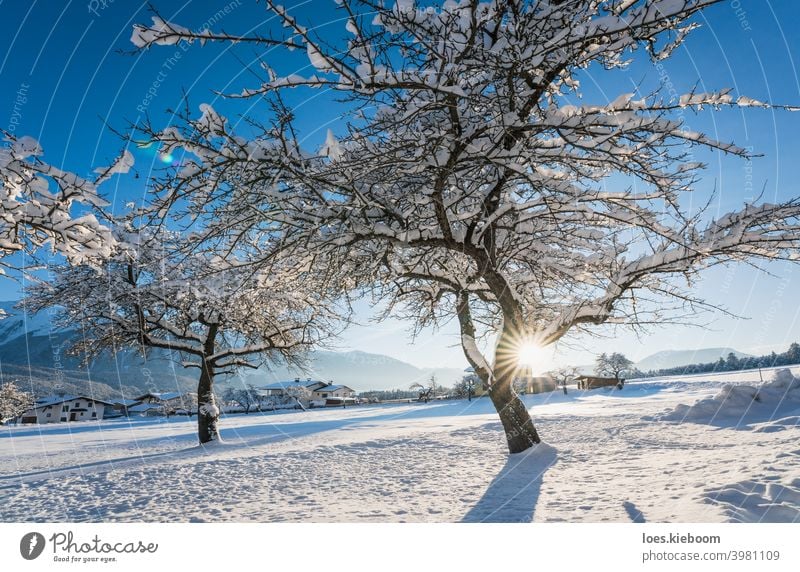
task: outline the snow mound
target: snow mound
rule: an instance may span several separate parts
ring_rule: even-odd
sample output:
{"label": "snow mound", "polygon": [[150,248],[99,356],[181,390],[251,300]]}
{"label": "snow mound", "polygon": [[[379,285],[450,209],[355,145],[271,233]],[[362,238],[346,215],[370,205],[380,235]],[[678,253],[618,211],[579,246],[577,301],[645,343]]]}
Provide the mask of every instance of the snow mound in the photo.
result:
{"label": "snow mound", "polygon": [[743,384],[726,384],[715,396],[698,401],[692,405],[679,404],[673,409],[656,416],[655,420],[668,421],[684,421],[722,425],[732,425],[752,423],[784,417],[790,412],[800,407],[800,379],[794,377],[789,369],[783,369],[776,372],[773,380],[755,386]]}
{"label": "snow mound", "polygon": [[727,516],[730,522],[800,522],[800,479],[795,479],[787,483],[771,482],[761,482],[749,480],[707,491],[704,499],[707,503],[719,506]]}

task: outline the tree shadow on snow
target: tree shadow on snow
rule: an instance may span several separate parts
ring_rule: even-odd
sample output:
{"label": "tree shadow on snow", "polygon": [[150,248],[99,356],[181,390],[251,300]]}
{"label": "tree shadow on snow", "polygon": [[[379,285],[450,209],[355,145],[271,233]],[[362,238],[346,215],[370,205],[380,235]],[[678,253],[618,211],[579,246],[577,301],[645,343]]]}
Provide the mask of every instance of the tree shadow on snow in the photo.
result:
{"label": "tree shadow on snow", "polygon": [[544,474],[557,460],[557,449],[542,443],[531,448],[524,452],[509,456],[505,465],[491,483],[479,501],[463,518],[461,522],[486,522],[497,523],[520,522],[532,522]]}
{"label": "tree shadow on snow", "polygon": [[624,509],[633,523],[646,523],[646,520],[642,512],[637,508],[635,504],[629,501],[624,501],[622,505]]}

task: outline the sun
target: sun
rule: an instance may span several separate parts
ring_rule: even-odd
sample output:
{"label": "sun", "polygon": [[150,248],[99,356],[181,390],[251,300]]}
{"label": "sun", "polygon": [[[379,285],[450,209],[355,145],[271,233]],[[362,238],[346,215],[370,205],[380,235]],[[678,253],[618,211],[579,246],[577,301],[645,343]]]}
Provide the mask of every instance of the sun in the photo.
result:
{"label": "sun", "polygon": [[520,366],[528,368],[546,368],[547,364],[550,360],[550,352],[545,348],[535,342],[527,341],[520,344],[517,350],[517,361]]}

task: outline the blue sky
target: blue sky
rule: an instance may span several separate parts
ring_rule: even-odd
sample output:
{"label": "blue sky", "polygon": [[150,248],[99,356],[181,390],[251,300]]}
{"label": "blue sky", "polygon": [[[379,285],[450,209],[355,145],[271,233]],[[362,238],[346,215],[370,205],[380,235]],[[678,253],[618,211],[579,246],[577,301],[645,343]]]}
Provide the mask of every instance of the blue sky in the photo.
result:
{"label": "blue sky", "polygon": [[[0,126],[18,135],[31,134],[42,142],[48,162],[85,174],[115,158],[122,144],[108,127],[121,130],[143,119],[145,110],[155,125],[166,126],[172,119],[166,110],[178,108],[185,89],[194,110],[199,103],[210,102],[234,119],[242,105],[220,100],[211,90],[236,91],[259,82],[240,62],[252,63],[262,54],[244,46],[168,46],[133,54],[129,41],[132,23],[151,21],[147,6],[121,0],[24,3],[0,0],[0,7],[6,31],[2,38]],[[778,103],[800,104],[800,84],[795,62],[800,62],[800,14],[790,1],[741,0],[709,8],[683,48],[660,69],[637,61],[626,73],[587,72],[581,79],[588,98],[614,99],[619,93],[653,85],[667,76],[681,94],[696,85],[701,92],[732,86],[735,93]],[[642,338],[621,331],[609,339],[578,340],[578,347],[559,347],[558,362],[589,363],[599,351],[622,351],[635,359],[663,349],[726,346],[753,353],[781,350],[800,337],[800,314],[795,292],[800,290],[800,267],[780,263],[768,266],[771,276],[746,267],[714,269],[695,290],[750,320],[736,320],[718,316],[709,330],[665,325]],[[800,145],[797,138],[800,114],[755,110],[733,110],[685,116],[689,127],[753,148],[764,156],[750,163],[706,153],[700,157],[710,165],[698,189],[698,199],[704,199],[713,189],[717,190],[716,211],[727,212],[762,190],[769,201],[800,195]],[[339,345],[388,354],[418,365],[463,367],[465,363],[453,323],[436,332],[425,332],[410,346],[405,323],[393,321],[370,325],[371,309],[364,303],[359,313],[365,325],[350,328]],[[275,27],[262,5],[246,0],[219,2],[157,0],[153,3],[164,18],[197,30],[213,20],[212,29],[234,33],[265,32]],[[337,110],[329,93],[298,93],[294,102],[301,127],[311,146],[321,142],[328,126],[336,127]],[[106,196],[117,209],[144,196],[151,169],[160,165],[156,149],[136,150],[138,177],[119,177],[106,187]],[[304,24],[317,27],[322,35],[335,32],[339,15],[332,0],[285,3]],[[0,300],[18,297],[19,285],[4,279],[0,283]],[[309,63],[300,57],[280,60],[277,65],[294,71]],[[227,5],[227,13],[216,15]]]}

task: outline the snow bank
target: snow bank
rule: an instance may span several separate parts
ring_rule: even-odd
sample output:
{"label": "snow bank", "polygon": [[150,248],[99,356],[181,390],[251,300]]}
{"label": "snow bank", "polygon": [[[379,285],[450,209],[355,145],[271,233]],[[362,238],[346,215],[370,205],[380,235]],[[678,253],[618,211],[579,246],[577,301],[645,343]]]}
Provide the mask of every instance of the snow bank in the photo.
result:
{"label": "snow bank", "polygon": [[713,489],[708,490],[703,500],[708,503],[720,507],[731,522],[800,522],[800,477],[785,483],[772,482],[766,483],[749,480]]}
{"label": "snow bank", "polygon": [[655,419],[665,421],[683,421],[729,425],[744,424],[772,419],[784,416],[793,410],[800,409],[800,379],[794,377],[789,369],[781,369],[776,372],[772,381],[765,382],[757,386],[742,384],[727,384],[713,397],[700,400],[693,405],[679,404],[673,409],[656,416]]}

